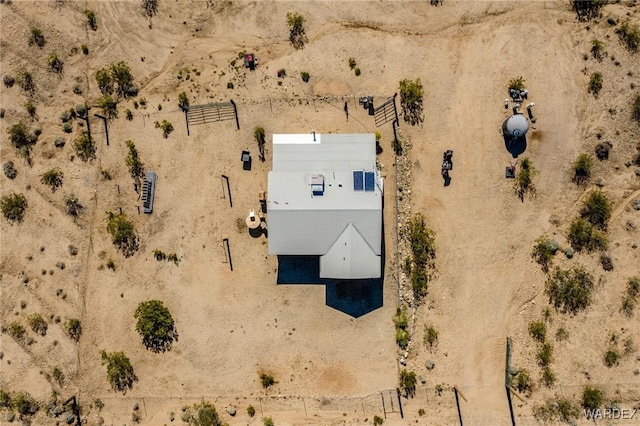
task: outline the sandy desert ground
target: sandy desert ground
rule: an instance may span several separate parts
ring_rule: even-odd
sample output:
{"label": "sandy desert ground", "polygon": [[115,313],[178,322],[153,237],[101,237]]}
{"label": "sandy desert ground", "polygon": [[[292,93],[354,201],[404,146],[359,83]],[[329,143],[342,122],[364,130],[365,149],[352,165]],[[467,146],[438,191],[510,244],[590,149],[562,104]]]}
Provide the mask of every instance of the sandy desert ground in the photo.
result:
{"label": "sandy desert ground", "polygon": [[[49,325],[46,337],[27,331],[31,344],[1,334],[0,387],[9,392],[27,391],[44,403],[55,389],[61,399],[77,395],[88,424],[132,424],[132,405],[137,404],[140,425],[180,424],[181,408],[204,399],[214,403],[224,423],[260,425],[267,415],[277,424],[370,424],[387,409],[385,424],[451,425],[459,422],[452,387],[461,393],[460,407],[465,425],[511,424],[504,383],[506,337],[514,339],[512,365],[529,370],[536,385],[531,396],[513,397],[516,424],[536,424],[532,408],[559,394],[578,402],[585,384],[603,389],[606,399],[630,408],[640,403],[640,324],[619,311],[627,279],[640,274],[640,212],[631,206],[640,195],[638,166],[628,166],[640,141],[640,126],[630,120],[632,99],[640,84],[640,54],[626,51],[606,17],[640,23],[637,6],[625,0],[605,7],[599,20],[579,23],[567,2],[447,2],[436,8],[425,2],[244,2],[160,0],[156,16],[145,17],[139,1],[16,1],[0,4],[1,75],[14,75],[21,65],[34,74],[35,92],[28,96],[18,86],[0,88],[4,118],[0,121],[1,159],[14,162],[19,173],[13,181],[2,175],[2,194],[24,192],[29,205],[23,222],[0,221],[1,317],[3,326],[40,312]],[[258,206],[258,192],[265,191],[271,158],[269,146],[271,134],[311,132],[381,132],[383,152],[378,156],[385,180],[385,274],[382,307],[356,319],[326,305],[323,285],[276,285],[277,260],[267,252],[266,237],[253,238],[237,223]],[[600,140],[612,141],[610,159],[594,163],[593,182],[600,178],[615,207],[608,230],[614,271],[604,272],[597,253],[554,256],[555,266],[583,265],[599,280],[591,307],[575,316],[552,311],[547,327],[549,336],[564,327],[570,337],[554,345],[551,367],[558,379],[552,388],[541,386],[535,357],[537,345],[527,332],[529,322],[541,319],[548,300],[544,293],[545,274],[530,256],[535,239],[545,234],[567,247],[567,228],[593,185],[579,187],[571,182],[571,164],[580,152],[592,153]],[[402,398],[404,419],[393,396],[398,383],[399,356],[392,319],[400,300],[411,300],[398,261],[396,230],[409,213],[421,212],[436,235],[436,275],[423,302],[408,307],[413,332],[406,368],[424,377],[413,398]],[[97,144],[97,160],[87,163],[73,157],[72,141],[82,130],[77,123],[70,135],[61,130],[60,113],[84,102],[98,112],[95,70],[120,59],[128,63],[146,105],[134,108],[132,99],[119,102],[119,117],[109,122],[109,146],[101,122],[91,116],[91,129]],[[519,201],[503,171],[513,159],[500,135],[508,80],[523,75],[538,119],[528,136],[526,153],[538,169],[536,198]],[[397,92],[399,80],[420,78],[424,87],[424,123],[416,127],[400,121],[409,173],[396,174],[390,122],[380,128],[357,103],[358,96],[374,94],[377,104]],[[157,354],[143,348],[132,316],[139,302],[153,298],[162,300],[174,316],[180,337],[169,352]],[[127,140],[134,140],[145,167],[159,174],[153,215],[138,215],[139,200],[124,162]],[[238,104],[240,131],[231,120],[189,127],[190,136],[176,97],[185,90],[192,105],[233,100]],[[121,209],[132,218],[140,235],[140,250],[127,259],[115,249],[106,230],[105,212]],[[126,352],[139,379],[125,395],[111,390],[98,352],[102,350]],[[7,129],[18,121],[42,130],[29,166],[9,143]],[[632,336],[636,346],[611,369],[602,362],[612,331],[623,341]],[[287,11],[305,16],[308,43],[296,51],[288,41]],[[55,193],[40,183],[40,175],[56,165],[64,171],[64,183]],[[443,150],[455,151],[451,185],[445,187],[439,172]],[[77,345],[65,335],[62,325],[68,317],[82,319],[83,334]],[[253,127],[262,125],[267,133],[266,162],[258,162]],[[86,208],[76,221],[65,213],[64,196],[73,193]],[[422,342],[425,323],[439,330],[438,348],[429,352]],[[605,81],[598,99],[586,91],[590,73],[600,71]],[[255,72],[246,71],[237,55],[241,51],[255,52],[260,64]],[[47,41],[43,48],[28,45],[29,27],[39,26]],[[607,55],[601,62],[588,56],[594,37],[604,41]],[[64,63],[63,74],[50,73],[45,60],[55,50]],[[154,248],[179,255],[179,265],[154,260]],[[253,170],[243,172],[239,152],[247,148],[254,154]],[[278,380],[271,389],[262,389],[257,375],[265,370]],[[165,139],[153,123],[168,119],[176,129]],[[48,418],[41,409],[31,424],[56,424],[66,417]],[[65,373],[62,386],[46,378],[54,365]],[[96,11],[98,31],[87,28],[84,9]],[[234,207],[230,207],[220,175],[229,176]],[[222,241],[229,238],[234,270],[230,271]],[[36,106],[37,118],[29,117],[23,106],[28,99]],[[353,56],[363,74],[356,77],[347,62]],[[245,414],[249,403],[257,409],[254,419]],[[56,136],[66,139],[63,148],[53,146]],[[349,122],[342,111],[345,100],[350,106]],[[310,73],[309,84],[300,80],[302,70]],[[287,78],[275,77],[280,68],[287,69]],[[69,255],[68,245],[77,246],[78,255]],[[133,111],[133,121],[125,120],[125,109]],[[233,418],[226,410],[231,405],[239,411]],[[116,270],[104,267],[112,259]]]}

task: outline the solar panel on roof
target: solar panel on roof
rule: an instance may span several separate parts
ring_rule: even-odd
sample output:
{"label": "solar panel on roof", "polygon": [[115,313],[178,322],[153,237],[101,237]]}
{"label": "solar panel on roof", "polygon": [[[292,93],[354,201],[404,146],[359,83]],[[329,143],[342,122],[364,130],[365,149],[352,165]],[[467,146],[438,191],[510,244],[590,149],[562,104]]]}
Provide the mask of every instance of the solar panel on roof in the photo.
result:
{"label": "solar panel on roof", "polygon": [[374,172],[365,172],[364,175],[364,187],[365,191],[374,191],[374,185],[375,177]]}
{"label": "solar panel on roof", "polygon": [[354,186],[354,190],[357,191],[362,191],[364,188],[364,172],[362,171],[353,171]]}

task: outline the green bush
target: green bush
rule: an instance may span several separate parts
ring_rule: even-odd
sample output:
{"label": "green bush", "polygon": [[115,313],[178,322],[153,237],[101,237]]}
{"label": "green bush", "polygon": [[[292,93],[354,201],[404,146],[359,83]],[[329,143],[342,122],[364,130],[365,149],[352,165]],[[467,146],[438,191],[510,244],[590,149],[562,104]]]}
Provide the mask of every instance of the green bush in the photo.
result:
{"label": "green bush", "polygon": [[578,217],[571,222],[569,230],[568,239],[573,249],[577,251],[585,250],[589,252],[596,250],[606,250],[608,243],[607,235],[602,231],[598,229],[585,219]]}
{"label": "green bush", "polygon": [[21,340],[25,335],[26,334],[26,330],[24,326],[20,323],[18,321],[14,321],[10,323],[9,323],[7,327],[7,334],[13,338],[17,340]]}
{"label": "green bush", "polygon": [[533,249],[531,255],[536,262],[541,265],[542,269],[545,273],[548,271],[552,263],[553,258],[557,249],[556,245],[555,250],[550,240],[545,237],[539,237],[536,241]]}
{"label": "green bush", "polygon": [[633,52],[637,51],[640,46],[640,27],[636,24],[632,24],[629,20],[625,20],[615,31],[624,45],[625,45],[627,49]]}
{"label": "green bush", "polygon": [[64,327],[65,331],[70,338],[75,341],[78,342],[81,336],[82,332],[82,328],[80,320],[72,318],[65,322]]}
{"label": "green bush", "polygon": [[17,81],[24,92],[30,94],[35,91],[35,85],[32,74],[23,67],[19,67],[16,71]]}
{"label": "green bush", "polygon": [[139,239],[133,223],[127,217],[125,213],[117,214],[111,212],[107,212],[107,232],[111,235],[113,244],[122,252],[125,257],[130,257],[139,249]]}
{"label": "green bush", "polygon": [[64,63],[60,60],[56,52],[54,51],[49,54],[47,61],[50,70],[56,73],[62,73],[64,67]]}
{"label": "green bush", "polygon": [[414,293],[417,298],[421,298],[427,293],[430,276],[428,270],[435,268],[435,237],[433,231],[426,228],[424,216],[418,212],[409,222],[409,235],[411,246],[413,263],[414,267],[412,268],[411,277],[412,285]]}
{"label": "green bush", "polygon": [[73,143],[73,146],[76,154],[82,161],[86,162],[94,160],[96,157],[96,146],[91,136],[87,132],[83,132],[77,136]]}
{"label": "green bush", "polygon": [[274,426],[274,422],[272,418],[270,417],[264,417],[262,420],[264,426]]}
{"label": "green bush", "polygon": [[35,400],[28,392],[22,391],[15,395],[12,399],[12,405],[15,410],[23,417],[28,417],[34,415],[39,409],[39,404]]}
{"label": "green bush", "polygon": [[81,47],[81,49],[84,55],[88,55],[89,54],[89,50],[87,46],[88,45],[82,44]]}
{"label": "green bush", "polygon": [[593,58],[598,60],[601,61],[606,53],[604,50],[605,46],[603,42],[597,39],[593,39],[591,43],[591,51]]}
{"label": "green bush", "polygon": [[157,13],[158,9],[158,0],[142,0],[142,7],[144,15],[148,17],[149,18],[151,18]]}
{"label": "green bush", "polygon": [[560,327],[556,332],[556,336],[555,336],[557,341],[564,341],[568,339],[569,335],[565,328],[564,327]]}
{"label": "green bush", "polygon": [[553,350],[553,348],[549,342],[545,342],[537,353],[538,364],[542,367],[545,367],[549,365],[551,361]]}
{"label": "green bush", "polygon": [[584,409],[594,410],[601,407],[603,403],[603,396],[602,391],[596,388],[590,386],[586,386],[583,391],[581,404]]}
{"label": "green bush", "polygon": [[267,374],[263,372],[259,374],[259,378],[262,386],[265,389],[267,389],[276,383],[273,377],[273,376]]}
{"label": "green bush", "polygon": [[57,167],[56,167],[46,172],[41,175],[41,183],[42,183],[50,187],[53,192],[63,184],[64,173]]}
{"label": "green bush", "polygon": [[113,97],[109,94],[105,94],[98,99],[98,106],[101,108],[103,115],[110,119],[117,118],[118,114],[117,107],[117,103]]}
{"label": "green bush", "polygon": [[404,121],[409,123],[412,125],[417,125],[423,121],[422,110],[423,112],[423,100],[424,92],[422,84],[419,78],[415,80],[404,79],[400,81],[399,86],[402,112]]}
{"label": "green bush", "polygon": [[43,48],[46,43],[45,37],[40,29],[36,27],[31,27],[30,30],[30,36],[28,40],[28,44],[31,46],[34,45],[38,46],[39,48]]}
{"label": "green bush", "polygon": [[295,49],[299,49],[303,48],[307,40],[305,33],[304,22],[305,24],[305,18],[301,15],[297,13],[288,12],[286,16],[286,20],[290,30],[290,34],[289,39],[291,43]]}
{"label": "green bush", "polygon": [[25,110],[29,115],[32,118],[36,118],[37,114],[36,113],[36,108],[34,104],[30,101],[27,101],[24,105]]}
{"label": "green bush", "polygon": [[171,122],[170,122],[166,120],[162,120],[162,122],[155,121],[155,127],[161,129],[163,133],[163,138],[168,138],[168,135],[173,132],[174,128]]}
{"label": "green bush", "polygon": [[404,393],[405,397],[409,397],[414,395],[415,393],[417,381],[417,377],[415,372],[410,372],[405,369],[400,370],[399,380],[400,388]]}
{"label": "green bush", "polygon": [[438,333],[436,329],[432,326],[430,325],[425,325],[424,332],[425,330],[424,341],[425,345],[429,350],[433,350],[437,345],[438,341]]}
{"label": "green bush", "polygon": [[179,106],[182,111],[187,111],[189,107],[189,100],[185,90],[178,95],[178,102]]}
{"label": "green bush", "polygon": [[533,413],[536,420],[547,423],[553,422],[572,423],[576,421],[580,414],[579,408],[572,402],[568,399],[564,397],[556,395],[554,399],[549,399],[542,405],[534,406]]}
{"label": "green bush", "polygon": [[397,329],[396,332],[396,342],[401,349],[406,349],[408,345],[409,341],[409,334],[406,330],[402,329]]}
{"label": "green bush", "polygon": [[250,404],[247,408],[247,413],[250,418],[254,417],[256,413],[255,408],[252,406]]}
{"label": "green bush", "polygon": [[381,417],[377,415],[374,415],[373,420],[373,425],[376,426],[382,425],[384,423],[384,419]]}
{"label": "green bush", "polygon": [[222,426],[223,424],[220,420],[219,415],[214,405],[204,400],[200,403],[195,404],[191,407],[187,407],[183,409],[184,411],[182,418],[182,420],[192,426]]}
{"label": "green bush", "polygon": [[1,389],[0,390],[0,408],[4,408],[11,409],[11,397],[9,393]]}
{"label": "green bush", "polygon": [[112,63],[106,67],[100,69],[96,72],[95,77],[97,83],[100,90],[104,94],[111,94],[115,91],[117,96],[125,98],[136,96],[138,91],[134,83],[134,79],[131,73],[130,67],[123,61],[122,61]]}
{"label": "green bush", "polygon": [[408,345],[409,340],[410,336],[407,330],[408,324],[408,319],[406,313],[402,308],[398,307],[395,315],[393,319],[394,324],[396,329],[396,342],[400,348],[405,349]]}
{"label": "green bush", "polygon": [[550,302],[556,309],[560,309],[564,312],[569,312],[574,314],[584,309],[590,305],[592,293],[594,286],[593,277],[583,267],[575,267],[569,270],[556,269],[555,273],[546,281],[545,290]]}
{"label": "green bush", "polygon": [[303,71],[302,73],[301,71],[301,78],[303,82],[308,83],[310,78],[310,74],[307,72]]}
{"label": "green bush", "polygon": [[556,377],[555,373],[551,370],[549,366],[546,366],[542,368],[541,379],[542,384],[546,387],[549,388],[553,387],[556,381]]}
{"label": "green bush", "polygon": [[266,159],[265,155],[266,135],[265,131],[263,127],[254,127],[254,138],[257,143],[259,151],[259,158],[263,163]]}
{"label": "green bush", "polygon": [[5,218],[11,221],[16,222],[20,222],[23,220],[26,209],[28,205],[26,198],[23,194],[19,193],[12,193],[2,196],[0,199],[0,208]]}
{"label": "green bush", "polygon": [[16,123],[18,124],[13,125],[8,128],[9,139],[12,144],[24,157],[28,157],[32,146],[36,144],[37,140],[37,136],[29,133],[27,128],[25,124],[21,122]]}
{"label": "green bush", "polygon": [[583,206],[581,210],[581,216],[599,229],[606,229],[609,220],[611,216],[612,208],[612,203],[606,195],[600,191],[592,191],[589,195],[583,202]]}
{"label": "green bush", "polygon": [[48,328],[48,326],[46,322],[40,314],[36,313],[28,316],[28,321],[29,325],[33,332],[41,336],[45,336]]}
{"label": "green bush", "polygon": [[138,380],[130,361],[123,352],[114,352],[108,353],[103,350],[100,352],[102,364],[107,366],[107,379],[114,391],[126,393],[127,390],[132,388],[134,382]]}
{"label": "green bush", "polygon": [[144,176],[144,166],[139,157],[139,154],[136,147],[134,142],[132,140],[128,140],[124,142],[129,151],[125,159],[125,163],[129,171],[132,178],[133,178],[137,188],[141,191],[141,181]]}
{"label": "green bush", "polygon": [[516,176],[514,182],[514,191],[521,201],[524,201],[525,196],[528,195],[533,198],[536,194],[536,188],[533,182],[533,177],[538,174],[538,170],[533,165],[532,161],[527,157],[522,160],[519,171]]}
{"label": "green bush", "polygon": [[525,82],[524,77],[521,76],[510,79],[508,83],[508,90],[513,90],[511,89],[518,90],[525,90]]}
{"label": "green bush", "polygon": [[618,364],[619,363],[620,355],[618,351],[617,350],[612,348],[613,349],[608,349],[605,353],[604,358],[604,362],[607,367],[612,367]]}
{"label": "green bush", "polygon": [[60,368],[56,366],[54,366],[51,371],[50,374],[51,379],[55,382],[60,386],[64,385],[64,381],[65,377],[64,374]]}
{"label": "green bush", "polygon": [[355,76],[359,76],[361,75],[361,71],[360,68],[355,68],[354,72]]}
{"label": "green bush", "polygon": [[576,14],[579,21],[587,21],[592,19],[600,15],[600,10],[603,6],[607,4],[608,0],[591,0],[587,1],[583,0],[571,0],[571,4],[572,8]]}
{"label": "green bush", "polygon": [[355,59],[352,57],[351,56],[348,60],[349,69],[354,70],[357,64]]}
{"label": "green bush", "polygon": [[601,73],[599,72],[595,72],[591,74],[590,79],[588,85],[588,92],[591,93],[597,98],[602,88],[603,84],[603,77]]}
{"label": "green bush", "polygon": [[88,9],[84,12],[87,19],[87,24],[91,30],[96,31],[97,29],[97,23],[94,11]]}
{"label": "green bush", "polygon": [[142,338],[144,346],[155,353],[169,351],[177,334],[174,321],[169,311],[160,300],[150,300],[139,304],[134,314],[134,318],[137,319],[136,330]]}
{"label": "green bush", "polygon": [[518,372],[512,385],[518,392],[523,393],[530,394],[533,388],[533,383],[528,370],[524,369],[520,369]]}
{"label": "green bush", "polygon": [[540,342],[545,342],[546,336],[546,325],[541,321],[534,321],[529,324],[528,330],[531,337],[536,340]]}
{"label": "green bush", "polygon": [[591,176],[591,171],[593,160],[591,156],[585,153],[581,153],[573,164],[573,170],[574,174],[573,179],[574,182],[579,185],[583,185],[587,183]]}
{"label": "green bush", "polygon": [[67,214],[75,218],[77,218],[84,208],[74,194],[70,194],[64,197],[64,203],[66,208]]}

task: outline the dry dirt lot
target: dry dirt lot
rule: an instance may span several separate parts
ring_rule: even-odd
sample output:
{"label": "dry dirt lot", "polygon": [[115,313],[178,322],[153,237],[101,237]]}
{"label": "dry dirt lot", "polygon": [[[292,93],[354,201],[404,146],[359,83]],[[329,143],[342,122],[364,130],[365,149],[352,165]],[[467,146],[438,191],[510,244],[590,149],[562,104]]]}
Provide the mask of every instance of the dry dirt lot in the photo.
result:
{"label": "dry dirt lot", "polygon": [[[28,345],[1,334],[0,387],[11,392],[25,390],[45,402],[54,388],[62,398],[77,394],[89,424],[131,424],[132,404],[140,404],[140,424],[154,425],[180,423],[180,408],[204,398],[213,402],[228,424],[258,424],[267,415],[278,424],[371,424],[374,415],[389,411],[385,424],[456,424],[457,416],[452,387],[459,388],[464,424],[493,425],[510,423],[504,383],[506,337],[513,338],[513,366],[529,369],[536,385],[531,397],[513,398],[518,424],[535,424],[532,407],[559,393],[577,402],[585,384],[599,386],[608,398],[630,408],[639,402],[638,352],[635,348],[610,369],[601,361],[613,331],[623,339],[640,336],[639,322],[618,312],[627,279],[640,273],[639,237],[640,215],[630,204],[640,196],[636,166],[628,167],[640,138],[640,127],[630,121],[632,96],[640,85],[640,54],[626,51],[605,17],[638,22],[638,8],[625,1],[604,8],[601,22],[578,23],[566,2],[446,2],[439,8],[423,2],[241,2],[160,0],[157,15],[145,18],[138,0],[124,2],[18,1],[0,4],[1,43],[0,64],[3,77],[23,65],[33,74],[36,88],[30,98],[17,86],[0,88],[1,106],[6,112],[0,123],[2,163],[12,159],[19,172],[14,181],[1,176],[2,194],[24,192],[29,204],[23,223],[0,222],[1,324],[41,313],[49,322],[48,332]],[[323,286],[276,285],[277,261],[267,253],[266,237],[253,238],[237,225],[258,202],[270,165],[270,134],[309,132],[381,132],[383,152],[379,157],[385,180],[385,227],[387,256],[382,307],[356,319],[326,305]],[[615,270],[604,273],[597,254],[557,255],[553,262],[566,268],[581,263],[599,280],[591,308],[574,316],[552,312],[547,334],[565,327],[570,338],[554,344],[552,367],[558,382],[550,389],[538,384],[537,347],[526,331],[529,322],[543,318],[545,275],[530,256],[535,239],[545,234],[567,247],[566,231],[589,187],[579,188],[571,182],[571,164],[580,152],[593,153],[599,135],[614,144],[609,160],[595,163],[593,175],[606,181],[602,189],[615,203],[608,233]],[[397,387],[399,351],[394,340],[393,316],[401,293],[396,280],[396,179],[410,191],[410,212],[421,212],[436,234],[437,274],[424,301],[411,311],[413,335],[406,368],[424,377],[412,399],[403,398],[404,420],[387,390]],[[98,146],[97,159],[89,164],[73,158],[72,140],[82,129],[76,124],[70,136],[61,130],[59,113],[85,101],[96,112],[99,92],[93,75],[97,69],[120,59],[129,64],[147,107],[121,101],[118,118],[109,122],[109,147],[100,121],[91,117],[91,129]],[[503,172],[512,159],[500,135],[508,80],[524,76],[538,121],[529,133],[526,153],[540,172],[535,181],[538,197],[520,202]],[[377,103],[396,92],[401,78],[420,78],[424,87],[424,123],[415,127],[400,123],[412,176],[395,176],[391,124],[378,128],[356,101],[359,95],[374,94]],[[159,355],[145,350],[135,329],[134,308],[145,299],[162,299],[175,318],[179,336],[171,351]],[[124,162],[127,140],[134,140],[144,165],[159,175],[153,215],[137,215],[140,203]],[[234,99],[239,109],[240,131],[229,121],[187,127],[176,97],[185,90],[192,105]],[[128,259],[117,252],[106,231],[105,212],[121,209],[132,218],[141,238],[140,250]],[[111,391],[98,352],[124,350],[140,379],[126,395]],[[7,128],[20,121],[43,130],[28,166],[8,142]],[[289,44],[285,15],[292,10],[306,17],[308,43],[298,51]],[[56,165],[64,171],[64,184],[54,193],[40,183],[40,175]],[[439,169],[443,150],[454,150],[452,184],[444,188]],[[65,335],[61,323],[73,317],[82,319],[83,335],[77,345]],[[63,197],[73,192],[86,209],[75,222],[65,213]],[[259,162],[253,135],[255,125],[267,129],[266,162]],[[604,40],[608,56],[601,62],[583,57],[594,38]],[[261,66],[254,72],[245,71],[237,57],[240,51],[255,51]],[[604,86],[597,100],[585,90],[590,73],[601,71]],[[425,323],[439,330],[438,348],[429,352],[422,342]],[[46,58],[54,49],[65,64],[61,76],[47,70]],[[39,26],[47,41],[42,49],[27,44],[30,26]],[[154,248],[179,255],[179,265],[154,260]],[[239,153],[247,147],[254,154],[253,170],[243,172]],[[64,385],[50,384],[45,374],[57,365],[65,374]],[[258,371],[272,373],[278,383],[266,392],[259,384]],[[84,9],[94,9],[99,27],[95,33],[86,27]],[[175,129],[165,140],[154,121],[170,120]],[[229,238],[234,270],[230,272],[221,239]],[[40,410],[32,424],[54,424],[64,418],[50,419]],[[36,107],[37,119],[30,118],[22,106],[29,98]],[[357,78],[346,62],[353,56],[362,72]],[[232,208],[220,175],[230,177]],[[258,414],[251,420],[244,410],[251,403]],[[53,147],[56,136],[67,140],[63,148]],[[92,405],[96,397],[106,404],[100,412]],[[346,122],[342,103],[349,102],[350,120]],[[310,83],[301,82],[300,71],[310,72]],[[234,418],[224,409],[231,404],[239,410]],[[286,79],[275,78],[280,68],[288,70]],[[76,257],[68,253],[70,243],[79,249]],[[133,111],[133,121],[125,120],[125,109]],[[109,170],[112,180],[105,180],[100,171]],[[104,267],[112,259],[115,271]]]}

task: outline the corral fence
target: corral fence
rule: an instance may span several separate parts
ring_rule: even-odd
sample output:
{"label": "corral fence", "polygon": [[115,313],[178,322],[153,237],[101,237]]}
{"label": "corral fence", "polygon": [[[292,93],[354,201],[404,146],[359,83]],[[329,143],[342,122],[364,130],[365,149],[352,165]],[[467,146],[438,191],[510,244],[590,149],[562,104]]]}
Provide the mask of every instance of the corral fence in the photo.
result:
{"label": "corral fence", "polygon": [[228,102],[216,103],[211,103],[200,105],[195,105],[189,106],[184,109],[187,128],[187,135],[190,136],[189,126],[236,119],[235,120],[238,131],[240,128],[236,103],[232,99]]}

